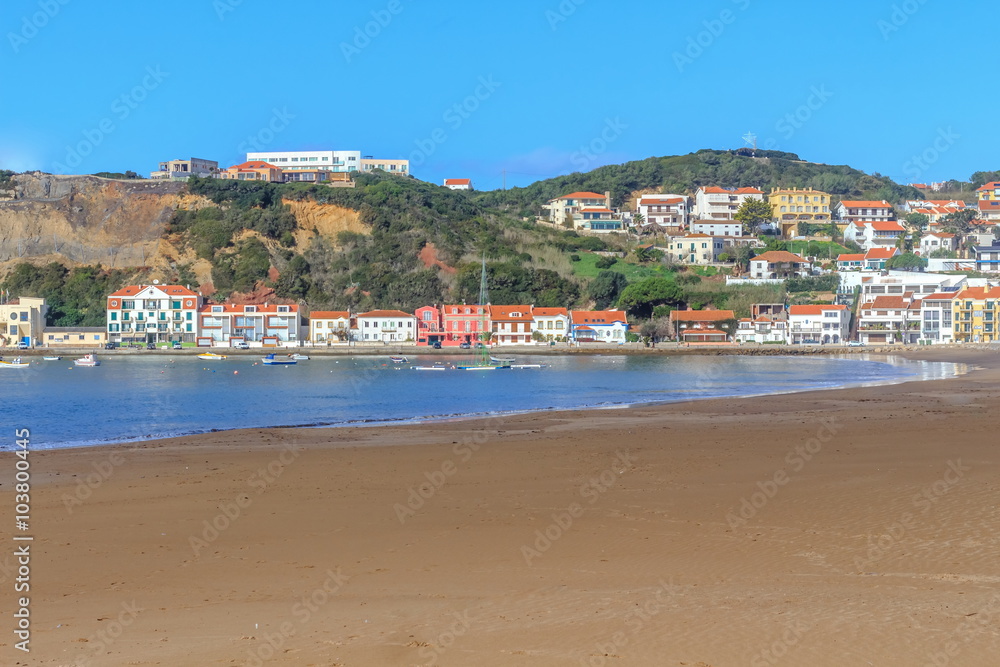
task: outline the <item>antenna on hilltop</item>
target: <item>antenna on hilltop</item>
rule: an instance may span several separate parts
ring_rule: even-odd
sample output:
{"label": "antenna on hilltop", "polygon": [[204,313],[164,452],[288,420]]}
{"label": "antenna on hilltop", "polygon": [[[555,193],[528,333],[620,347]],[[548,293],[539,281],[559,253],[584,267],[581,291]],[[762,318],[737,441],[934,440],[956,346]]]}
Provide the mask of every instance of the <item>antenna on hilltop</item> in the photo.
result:
{"label": "antenna on hilltop", "polygon": [[754,158],[757,148],[757,135],[752,132],[747,132],[742,138],[747,146],[752,147]]}

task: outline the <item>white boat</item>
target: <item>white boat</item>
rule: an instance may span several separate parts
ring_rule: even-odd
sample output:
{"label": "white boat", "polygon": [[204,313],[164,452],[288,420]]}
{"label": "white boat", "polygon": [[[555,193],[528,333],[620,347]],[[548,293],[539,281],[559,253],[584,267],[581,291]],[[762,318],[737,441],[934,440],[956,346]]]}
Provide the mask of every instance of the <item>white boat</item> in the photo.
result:
{"label": "white boat", "polygon": [[43,360],[46,361],[59,361],[61,360],[61,356],[43,356]]}
{"label": "white boat", "polygon": [[273,353],[264,356],[261,362],[265,365],[293,365],[297,363],[297,360],[288,357],[282,358],[275,357]]}
{"label": "white boat", "polygon": [[443,371],[448,370],[448,367],[444,366],[412,366],[413,370],[424,371]]}
{"label": "white boat", "polygon": [[515,359],[511,357],[496,357],[491,355],[489,360],[493,363],[498,364],[509,364],[514,363]]}
{"label": "white boat", "polygon": [[408,361],[407,357],[403,356],[390,356],[390,360],[394,363],[408,363]]}
{"label": "white boat", "polygon": [[26,368],[30,366],[30,363],[24,362],[20,358],[16,358],[12,361],[6,361],[0,360],[0,367],[21,368]]}
{"label": "white boat", "polygon": [[79,359],[74,360],[74,365],[82,367],[95,367],[100,365],[100,361],[97,359],[95,354],[88,354],[83,357]]}
{"label": "white boat", "polygon": [[207,352],[209,353],[202,353],[197,355],[197,358],[205,360],[224,360],[228,357],[215,353]]}
{"label": "white boat", "polygon": [[309,356],[302,354],[298,353],[288,354],[289,358],[294,360],[299,361],[309,360]]}

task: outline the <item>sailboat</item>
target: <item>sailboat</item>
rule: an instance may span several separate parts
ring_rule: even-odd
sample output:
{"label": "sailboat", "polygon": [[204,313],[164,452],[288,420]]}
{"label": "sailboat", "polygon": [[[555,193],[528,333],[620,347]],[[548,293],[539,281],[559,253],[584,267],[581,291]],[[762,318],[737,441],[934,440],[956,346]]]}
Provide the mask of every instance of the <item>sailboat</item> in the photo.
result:
{"label": "sailboat", "polygon": [[490,371],[511,368],[511,362],[503,359],[494,359],[491,355],[487,343],[490,335],[486,332],[487,306],[489,300],[485,259],[483,255],[482,265],[479,304],[481,304],[483,313],[480,326],[479,343],[474,347],[475,351],[472,363],[468,365],[460,365],[455,368],[459,370],[474,371]]}

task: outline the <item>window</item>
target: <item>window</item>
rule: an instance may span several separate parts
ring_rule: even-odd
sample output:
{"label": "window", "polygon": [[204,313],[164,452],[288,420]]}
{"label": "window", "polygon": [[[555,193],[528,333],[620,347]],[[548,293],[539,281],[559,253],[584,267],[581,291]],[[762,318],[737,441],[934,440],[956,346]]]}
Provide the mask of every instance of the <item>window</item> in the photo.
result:
{"label": "window", "polygon": [[245,306],[244,308],[244,312],[249,313],[253,313],[257,312],[257,307],[255,306]]}
{"label": "window", "polygon": [[288,306],[283,306],[279,305],[278,307],[277,305],[277,312],[282,313],[286,313],[290,312]]}
{"label": "window", "polygon": [[117,312],[113,311],[112,311],[110,315],[111,322],[112,321],[116,321],[117,319]]}
{"label": "window", "polygon": [[422,320],[425,321],[431,321],[433,317],[433,313],[432,312],[428,310],[429,311],[424,311],[422,314]]}
{"label": "window", "polygon": [[181,309],[181,303],[183,303],[179,300],[175,301],[171,301],[171,309]]}

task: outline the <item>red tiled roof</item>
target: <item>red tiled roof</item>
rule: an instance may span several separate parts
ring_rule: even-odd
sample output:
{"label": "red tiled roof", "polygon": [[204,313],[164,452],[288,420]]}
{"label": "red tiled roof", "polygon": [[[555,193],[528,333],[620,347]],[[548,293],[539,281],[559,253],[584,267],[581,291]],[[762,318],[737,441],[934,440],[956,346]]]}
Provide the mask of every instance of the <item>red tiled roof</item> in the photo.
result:
{"label": "red tiled roof", "polygon": [[613,213],[613,211],[609,209],[601,207],[584,207],[580,209],[580,212],[605,213]]}
{"label": "red tiled roof", "polygon": [[666,195],[642,195],[637,202],[640,205],[669,205],[683,203],[684,199],[680,197],[669,197]]}
{"label": "red tiled roof", "polygon": [[732,189],[727,189],[715,186],[702,187],[703,192],[713,194],[754,194],[763,195],[763,192],[755,188],[748,187]]}
{"label": "red tiled roof", "polygon": [[280,169],[280,168],[264,161],[249,161],[227,168],[230,170],[234,169],[241,170],[272,169]]}
{"label": "red tiled roof", "polygon": [[548,317],[562,315],[568,316],[568,309],[559,307],[535,307],[532,314],[536,317]]}
{"label": "red tiled roof", "polygon": [[785,251],[768,251],[754,257],[753,257],[751,261],[764,261],[769,263],[792,262],[805,263],[805,259],[793,253]]}
{"label": "red tiled roof", "polygon": [[907,307],[907,303],[902,296],[890,295],[879,295],[871,302],[865,304],[864,308],[873,309],[902,309]]}
{"label": "red tiled roof", "polygon": [[549,200],[549,202],[567,199],[605,199],[605,196],[601,194],[590,192],[576,192],[565,195]]}
{"label": "red tiled roof", "polygon": [[[520,322],[533,320],[532,309],[532,305],[490,306],[488,308],[491,320],[495,322],[500,321]],[[513,316],[515,312],[522,313],[518,316]]]}
{"label": "red tiled roof", "polygon": [[463,179],[445,179],[445,185],[470,185],[472,180],[467,178]]}
{"label": "red tiled roof", "polygon": [[838,262],[846,262],[855,261],[859,262],[865,259],[865,254],[840,254],[837,259]]}
{"label": "red tiled roof", "polygon": [[872,248],[864,254],[865,259],[889,259],[899,254],[899,250],[896,248]]}
{"label": "red tiled roof", "polygon": [[158,289],[171,296],[190,296],[194,297],[198,296],[196,293],[180,285],[132,285],[126,287],[111,294],[110,297],[116,297],[133,296],[145,289],[150,287]]}
{"label": "red tiled roof", "polygon": [[310,319],[349,319],[350,315],[349,311],[314,311],[309,314]]}
{"label": "red tiled roof", "polygon": [[950,300],[954,298],[955,294],[953,293],[935,293],[923,297],[923,301],[934,300]]}
{"label": "red tiled roof", "polygon": [[824,311],[845,311],[849,308],[845,305],[837,305],[832,304],[828,305],[793,305],[789,307],[789,315],[822,315]]}
{"label": "red tiled roof", "polygon": [[594,311],[578,311],[574,310],[569,313],[573,324],[611,324],[617,322],[621,322],[627,324],[627,315],[625,311],[616,310]]}
{"label": "red tiled roof", "polygon": [[905,230],[898,222],[886,221],[878,221],[876,222],[868,222],[863,224],[871,225],[872,229],[879,231],[895,231],[904,232]]}
{"label": "red tiled roof", "polygon": [[731,319],[735,319],[734,311],[730,310],[691,310],[679,311],[675,310],[670,312],[670,321],[675,322],[713,322]]}
{"label": "red tiled roof", "polygon": [[991,190],[995,189],[1000,188],[1000,181],[996,182],[992,182],[984,184],[983,186],[977,189],[977,192]]}
{"label": "red tiled roof", "polygon": [[978,200],[978,206],[980,210],[993,209],[1000,209],[1000,201],[996,200]]}

